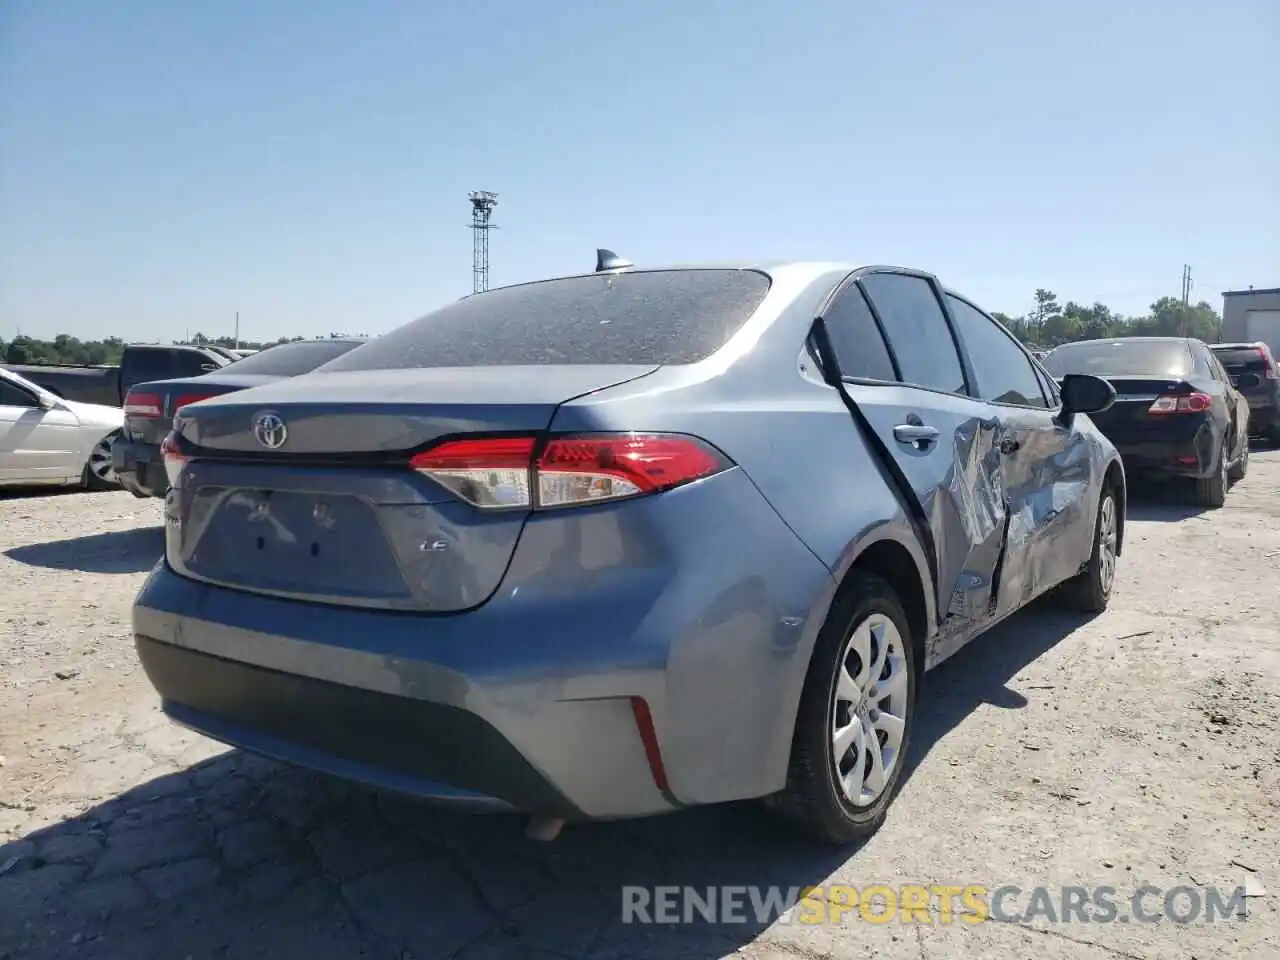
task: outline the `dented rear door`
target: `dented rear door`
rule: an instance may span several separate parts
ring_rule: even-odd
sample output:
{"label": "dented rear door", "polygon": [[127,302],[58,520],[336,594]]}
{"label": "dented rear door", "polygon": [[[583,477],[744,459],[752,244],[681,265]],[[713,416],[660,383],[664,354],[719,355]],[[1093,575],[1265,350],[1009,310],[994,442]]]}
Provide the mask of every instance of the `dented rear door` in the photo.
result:
{"label": "dented rear door", "polygon": [[923,514],[937,561],[937,609],[950,626],[980,619],[988,614],[1006,523],[998,438],[1000,425],[990,405],[967,398],[904,386],[847,384],[848,391],[903,476]]}

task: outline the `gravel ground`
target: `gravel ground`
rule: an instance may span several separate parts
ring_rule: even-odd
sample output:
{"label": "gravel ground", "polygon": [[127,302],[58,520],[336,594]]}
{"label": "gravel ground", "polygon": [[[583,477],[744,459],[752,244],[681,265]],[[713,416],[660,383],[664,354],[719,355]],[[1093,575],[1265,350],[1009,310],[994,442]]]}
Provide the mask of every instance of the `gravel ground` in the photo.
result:
{"label": "gravel ground", "polygon": [[[1280,957],[1280,632],[1274,615],[1280,587],[1280,452],[1260,451],[1221,512],[1135,501],[1112,609],[1088,622],[1039,604],[975,643],[927,679],[909,778],[883,830],[860,850],[836,852],[801,843],[747,804],[640,822],[571,827],[552,845],[527,842],[516,818],[445,813],[275,766],[176,729],[163,719],[131,649],[128,606],[160,547],[160,505],[121,493],[0,496],[0,958],[378,957],[699,958],[875,957],[952,960],[981,957]],[[1248,919],[1213,923],[957,922],[935,904],[927,924],[869,923],[854,913],[839,924],[761,922],[648,926],[621,923],[622,885],[903,885],[1112,886],[1122,901],[1139,886],[1249,886]]]}

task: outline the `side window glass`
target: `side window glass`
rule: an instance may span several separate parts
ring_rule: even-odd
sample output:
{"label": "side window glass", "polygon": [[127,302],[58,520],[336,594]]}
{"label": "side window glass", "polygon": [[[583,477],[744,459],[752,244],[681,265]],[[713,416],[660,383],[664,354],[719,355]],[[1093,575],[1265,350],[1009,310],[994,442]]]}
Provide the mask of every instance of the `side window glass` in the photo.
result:
{"label": "side window glass", "polygon": [[881,320],[899,366],[903,382],[950,393],[965,394],[964,374],[953,337],[941,307],[930,283],[921,277],[884,273],[865,276],[860,281]]}
{"label": "side window glass", "polygon": [[0,406],[17,407],[29,407],[37,405],[35,399],[31,394],[6,380],[0,378]]}
{"label": "side window glass", "polygon": [[1023,406],[1046,407],[1046,402],[1040,378],[1031,360],[1013,338],[999,327],[996,322],[963,300],[947,294],[948,305],[967,350],[977,379],[977,391],[982,398],[992,402]]}
{"label": "side window glass", "polygon": [[897,378],[891,358],[878,326],[863,294],[856,284],[851,284],[839,294],[824,316],[828,333],[843,376],[896,382]]}
{"label": "side window glass", "polygon": [[1060,403],[1060,399],[1056,383],[1053,380],[1042,368],[1036,367],[1036,373],[1041,385],[1042,390],[1050,407],[1057,407]]}
{"label": "side window glass", "polygon": [[203,366],[214,362],[208,356],[192,351],[177,351],[173,356],[173,363],[174,371],[172,375],[176,377],[188,377],[197,376],[205,372]]}
{"label": "side window glass", "polygon": [[133,359],[133,374],[138,382],[152,380],[167,379],[173,376],[171,365],[171,352],[167,350],[135,349]]}

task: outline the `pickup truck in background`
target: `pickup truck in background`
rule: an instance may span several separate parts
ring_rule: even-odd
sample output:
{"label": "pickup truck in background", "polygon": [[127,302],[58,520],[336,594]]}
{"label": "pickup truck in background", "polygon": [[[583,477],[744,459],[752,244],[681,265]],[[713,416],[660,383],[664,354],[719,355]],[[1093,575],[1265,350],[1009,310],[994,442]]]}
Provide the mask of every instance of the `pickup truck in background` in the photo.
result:
{"label": "pickup truck in background", "polygon": [[130,344],[125,347],[119,366],[66,365],[60,364],[7,364],[3,366],[62,399],[79,402],[122,407],[130,388],[138,383],[180,377],[192,377],[222,369],[237,359],[231,351],[217,348],[189,345]]}

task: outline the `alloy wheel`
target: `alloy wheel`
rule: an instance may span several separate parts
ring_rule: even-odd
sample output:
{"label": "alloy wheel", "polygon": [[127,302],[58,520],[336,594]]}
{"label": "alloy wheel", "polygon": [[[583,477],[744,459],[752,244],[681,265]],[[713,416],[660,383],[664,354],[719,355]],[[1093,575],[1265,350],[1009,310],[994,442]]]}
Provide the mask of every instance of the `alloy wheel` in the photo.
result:
{"label": "alloy wheel", "polygon": [[109,485],[118,483],[114,471],[110,447],[111,436],[99,441],[91,451],[88,462],[88,470],[101,482]]}
{"label": "alloy wheel", "polygon": [[902,637],[891,618],[875,612],[860,622],[852,632],[839,659],[832,714],[832,753],[838,785],[846,800],[858,808],[873,804],[889,786],[900,763],[909,706],[908,666]]}
{"label": "alloy wheel", "polygon": [[1109,594],[1113,583],[1117,561],[1118,535],[1115,498],[1109,495],[1103,499],[1100,509],[1098,533],[1099,579],[1103,595]]}

